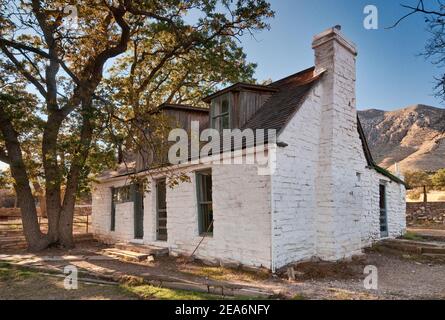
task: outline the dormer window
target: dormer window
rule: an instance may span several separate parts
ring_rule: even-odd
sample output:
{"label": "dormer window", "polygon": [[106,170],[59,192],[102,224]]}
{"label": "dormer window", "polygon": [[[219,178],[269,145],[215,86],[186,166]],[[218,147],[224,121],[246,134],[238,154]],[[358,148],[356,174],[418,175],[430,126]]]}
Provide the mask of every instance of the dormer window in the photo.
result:
{"label": "dormer window", "polygon": [[230,129],[230,94],[226,94],[221,96],[214,99],[212,103],[212,128],[216,129],[220,131],[226,129]]}

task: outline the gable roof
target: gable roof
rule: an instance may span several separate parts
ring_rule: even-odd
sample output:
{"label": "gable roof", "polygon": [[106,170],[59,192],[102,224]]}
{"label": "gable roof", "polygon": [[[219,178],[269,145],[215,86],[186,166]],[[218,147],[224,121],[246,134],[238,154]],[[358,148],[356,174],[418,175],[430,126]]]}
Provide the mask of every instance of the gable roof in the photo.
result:
{"label": "gable roof", "polygon": [[272,93],[277,91],[277,89],[268,85],[260,85],[241,82],[240,82],[233,85],[216,92],[202,99],[204,102],[209,103],[213,99],[228,92],[239,91],[243,89],[246,90],[262,91],[267,92],[272,92]]}
{"label": "gable roof", "polygon": [[406,184],[404,181],[387,170],[377,165],[374,160],[372,156],[372,154],[369,148],[364,131],[359,118],[357,114],[357,127],[360,139],[361,139],[362,145],[367,163],[369,167],[375,170],[381,174],[387,177],[393,181],[402,184],[406,186]]}
{"label": "gable roof", "polygon": [[156,109],[161,110],[176,110],[191,111],[200,112],[208,114],[209,113],[209,109],[207,108],[196,107],[191,105],[177,104],[173,104],[165,103],[163,104],[162,104]]}
{"label": "gable roof", "polygon": [[[321,78],[324,73],[314,74],[315,66],[304,70],[274,82],[266,86],[243,83],[238,83],[215,93],[203,99],[203,101],[208,102],[212,99],[227,92],[241,89],[271,92],[272,94],[260,108],[246,123],[241,129],[242,130],[249,128],[253,130],[260,129],[275,129],[278,135],[299,109],[305,100],[310,91]],[[357,115],[357,128],[366,160],[369,168],[373,169],[397,183],[406,185],[404,181],[392,174],[387,170],[377,165],[373,158],[366,139],[360,120]],[[120,165],[117,170],[109,171],[99,177],[103,179],[114,177],[124,176],[135,172],[134,164],[127,166]],[[196,111],[205,113],[209,113],[209,109],[199,108],[190,105],[164,104],[159,106],[158,110],[169,109]],[[242,141],[242,149],[255,144],[256,136],[253,141]],[[222,153],[230,150],[225,150],[222,144],[220,151]],[[267,135],[262,143],[267,144]]]}
{"label": "gable roof", "polygon": [[242,129],[250,128],[254,130],[259,129],[275,129],[279,133],[299,108],[305,100],[307,95],[312,88],[318,81],[322,74],[314,75],[315,68],[312,67],[270,84],[269,86],[277,90],[263,105],[243,127]]}

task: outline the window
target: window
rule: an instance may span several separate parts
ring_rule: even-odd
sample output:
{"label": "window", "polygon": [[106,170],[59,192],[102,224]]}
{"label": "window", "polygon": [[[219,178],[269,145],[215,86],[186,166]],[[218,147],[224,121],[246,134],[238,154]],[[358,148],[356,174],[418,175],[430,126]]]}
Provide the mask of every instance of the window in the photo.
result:
{"label": "window", "polygon": [[212,196],[212,178],[211,171],[196,172],[197,193],[198,207],[199,233],[200,235],[209,234],[213,234],[213,219]]}
{"label": "window", "polygon": [[212,106],[212,128],[219,130],[230,129],[230,108],[229,95],[224,95],[215,99]]}
{"label": "window", "polygon": [[117,188],[112,187],[111,190],[111,218],[110,229],[111,231],[115,231],[115,227],[116,221],[115,222],[116,212],[116,204],[121,203],[134,201],[132,199],[132,189],[131,185],[126,185],[128,186],[116,187]]}
{"label": "window", "polygon": [[157,217],[156,222],[157,226],[156,239],[162,241],[167,241],[167,215],[166,192],[166,179],[161,179],[156,181],[156,197]]}
{"label": "window", "polygon": [[131,185],[125,185],[127,186],[117,187],[119,188],[114,188],[113,197],[113,202],[116,203],[123,203],[132,201],[131,192]]}

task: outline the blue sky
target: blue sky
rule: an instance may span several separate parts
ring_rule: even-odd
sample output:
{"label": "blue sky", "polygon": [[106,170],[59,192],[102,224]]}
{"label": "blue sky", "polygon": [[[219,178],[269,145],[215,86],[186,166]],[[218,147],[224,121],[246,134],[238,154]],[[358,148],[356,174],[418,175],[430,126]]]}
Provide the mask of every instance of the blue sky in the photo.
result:
{"label": "blue sky", "polygon": [[[305,68],[313,65],[313,53],[311,45],[313,35],[335,25],[340,24],[345,35],[357,44],[359,54],[357,60],[357,105],[359,109],[375,108],[387,110],[392,110],[419,103],[442,107],[443,103],[433,96],[434,76],[440,75],[440,69],[420,55],[429,36],[424,21],[421,15],[411,17],[400,24],[397,28],[388,30],[384,28],[391,25],[407,11],[400,6],[401,3],[414,4],[415,0],[270,0],[277,17],[270,21],[271,30],[258,33],[253,40],[250,36],[243,36],[242,45],[247,53],[249,61],[258,63],[256,78],[260,80],[269,79],[276,80]],[[367,30],[363,27],[364,7],[370,4],[375,5],[379,11],[379,30]]]}
{"label": "blue sky", "polygon": [[[270,0],[273,9],[276,13],[276,17],[270,21],[271,30],[257,33],[254,39],[247,35],[242,38],[242,44],[250,61],[258,63],[256,77],[259,81],[269,79],[276,80],[313,65],[313,53],[311,45],[313,35],[335,25],[340,24],[345,35],[357,44],[359,53],[357,63],[357,103],[358,109],[376,108],[386,110],[392,110],[419,103],[440,107],[445,105],[433,96],[434,76],[440,75],[441,70],[419,55],[422,51],[428,36],[424,21],[421,15],[411,17],[400,24],[397,28],[388,30],[384,28],[390,26],[407,11],[400,7],[401,3],[414,4],[417,0]],[[363,8],[370,4],[377,6],[379,13],[379,30],[366,30],[363,26],[364,15]],[[4,168],[4,164],[0,162],[0,169]]]}

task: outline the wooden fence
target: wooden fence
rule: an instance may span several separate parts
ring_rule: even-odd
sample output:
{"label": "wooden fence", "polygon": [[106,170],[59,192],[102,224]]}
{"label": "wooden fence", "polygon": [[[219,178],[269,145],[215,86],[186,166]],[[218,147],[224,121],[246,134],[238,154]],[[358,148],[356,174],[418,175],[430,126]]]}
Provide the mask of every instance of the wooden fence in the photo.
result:
{"label": "wooden fence", "polygon": [[[0,208],[0,231],[2,234],[9,233],[19,233],[23,230],[22,227],[22,222],[19,208]],[[89,233],[91,229],[91,206],[80,206],[75,208],[75,212],[73,224],[73,229],[75,234],[80,234]],[[42,231],[47,231],[48,227],[48,219],[43,217],[39,213],[38,220]]]}

